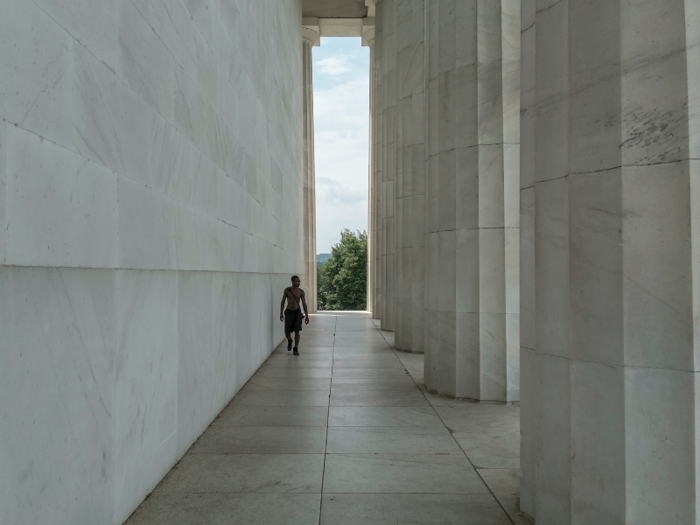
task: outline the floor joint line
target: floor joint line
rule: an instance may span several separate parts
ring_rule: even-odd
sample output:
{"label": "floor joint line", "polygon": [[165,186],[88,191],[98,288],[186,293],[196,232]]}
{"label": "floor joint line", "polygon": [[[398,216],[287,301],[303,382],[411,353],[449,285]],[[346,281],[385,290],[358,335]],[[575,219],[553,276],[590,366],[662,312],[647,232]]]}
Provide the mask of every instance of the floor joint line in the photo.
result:
{"label": "floor joint line", "polygon": [[328,441],[330,410],[330,404],[332,392],[333,375],[334,365],[334,356],[337,327],[338,317],[336,313],[335,318],[335,322],[333,332],[333,342],[331,354],[331,375],[330,380],[328,401],[326,425],[323,465],[321,487],[319,511],[319,525],[321,525],[325,477]]}

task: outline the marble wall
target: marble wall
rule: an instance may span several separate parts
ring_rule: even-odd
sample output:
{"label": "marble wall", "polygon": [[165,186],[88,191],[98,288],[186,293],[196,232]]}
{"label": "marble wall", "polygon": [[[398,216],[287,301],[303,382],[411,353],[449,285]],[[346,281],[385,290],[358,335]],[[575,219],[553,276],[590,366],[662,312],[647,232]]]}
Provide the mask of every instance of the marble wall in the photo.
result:
{"label": "marble wall", "polygon": [[696,523],[698,519],[698,414],[697,371],[700,247],[698,178],[700,5],[685,0],[597,1],[587,2],[526,0],[522,12],[522,284],[522,510],[542,525],[564,525],[578,523]]}
{"label": "marble wall", "polygon": [[290,274],[302,272],[302,105],[301,5],[299,0],[209,0],[154,2],[143,0],[4,1],[0,18],[0,376],[0,523],[121,524],[282,339],[276,308]]}

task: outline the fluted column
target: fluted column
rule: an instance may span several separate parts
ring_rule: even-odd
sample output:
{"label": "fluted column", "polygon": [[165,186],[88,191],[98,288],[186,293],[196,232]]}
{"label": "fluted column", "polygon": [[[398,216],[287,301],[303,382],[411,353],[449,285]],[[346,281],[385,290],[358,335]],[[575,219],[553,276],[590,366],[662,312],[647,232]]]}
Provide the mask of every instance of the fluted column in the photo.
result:
{"label": "fluted column", "polygon": [[395,348],[406,351],[422,352],[424,335],[424,270],[425,216],[424,211],[425,179],[424,114],[425,106],[424,35],[425,0],[396,0],[396,42],[394,47],[396,55],[396,92],[397,100],[395,116],[396,171],[394,188],[396,244],[394,259],[395,263]]}
{"label": "fluted column", "polygon": [[394,331],[395,325],[395,249],[396,245],[395,226],[395,212],[396,138],[396,115],[397,93],[396,64],[396,7],[399,0],[381,0],[376,4],[377,42],[381,58],[379,64],[381,68],[378,73],[381,78],[381,84],[377,86],[381,92],[380,109],[382,113],[381,124],[381,174],[382,178],[380,207],[381,277],[382,296],[381,301],[381,325],[383,330]]}
{"label": "fluted column", "polygon": [[[371,199],[372,221],[371,225],[372,231],[371,278],[373,291],[372,298],[372,318],[381,319],[384,294],[382,278],[383,272],[382,211],[383,149],[383,99],[382,48],[382,31],[380,25],[381,15],[378,8],[375,20],[375,36],[371,51],[371,81],[372,89],[371,112],[372,140],[371,144],[372,152]],[[378,0],[377,4],[382,1]]]}
{"label": "fluted column", "polygon": [[461,0],[428,2],[428,73],[427,127],[428,159],[426,178],[426,307],[425,377],[428,388],[443,394],[491,401],[515,401],[519,399],[519,201],[519,32],[520,4],[518,0],[465,2]]}
{"label": "fluted column", "polygon": [[377,58],[375,46],[375,38],[376,32],[374,26],[363,30],[362,45],[368,47],[370,52],[370,62],[369,89],[370,93],[369,108],[370,117],[369,136],[368,202],[368,257],[367,308],[372,314],[372,318],[379,318],[379,313],[378,303],[381,295],[380,282],[378,278],[379,272],[375,260],[379,249],[378,242],[379,219],[378,210],[376,205],[380,184],[377,180],[378,171],[377,166],[378,149],[377,138],[377,124],[378,118],[376,106],[377,101],[376,90],[376,80]]}
{"label": "fluted column", "polygon": [[320,44],[319,34],[306,27],[303,30],[303,101],[304,109],[303,120],[304,154],[303,160],[304,166],[303,218],[304,238],[303,253],[306,300],[310,312],[317,312],[317,273],[315,175],[314,136],[312,47]]}
{"label": "fluted column", "polygon": [[698,523],[699,449],[698,361],[700,304],[700,47],[700,2],[679,0],[611,0],[587,2],[563,0],[546,4],[530,0],[523,2],[524,128],[533,136],[523,144],[523,225],[529,224],[523,247],[524,305],[531,312],[523,321],[523,375],[522,510],[536,518],[537,525]]}

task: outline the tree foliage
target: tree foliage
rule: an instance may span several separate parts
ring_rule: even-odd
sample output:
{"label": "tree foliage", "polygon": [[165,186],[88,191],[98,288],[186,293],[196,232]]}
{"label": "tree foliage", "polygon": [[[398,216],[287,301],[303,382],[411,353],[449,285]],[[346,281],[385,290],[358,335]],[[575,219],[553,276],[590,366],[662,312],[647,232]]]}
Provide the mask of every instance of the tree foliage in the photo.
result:
{"label": "tree foliage", "polygon": [[345,228],[341,233],[341,241],[333,247],[330,259],[319,269],[318,280],[318,310],[366,310],[367,276],[367,235],[366,231],[354,233]]}

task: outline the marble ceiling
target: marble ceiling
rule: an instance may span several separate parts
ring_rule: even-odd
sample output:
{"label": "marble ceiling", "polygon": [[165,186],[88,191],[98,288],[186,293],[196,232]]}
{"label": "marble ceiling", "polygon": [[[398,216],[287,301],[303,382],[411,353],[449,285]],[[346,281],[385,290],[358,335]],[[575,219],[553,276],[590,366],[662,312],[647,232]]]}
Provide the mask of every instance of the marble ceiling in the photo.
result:
{"label": "marble ceiling", "polygon": [[303,17],[331,18],[362,18],[367,16],[367,8],[365,4],[365,0],[302,0]]}

